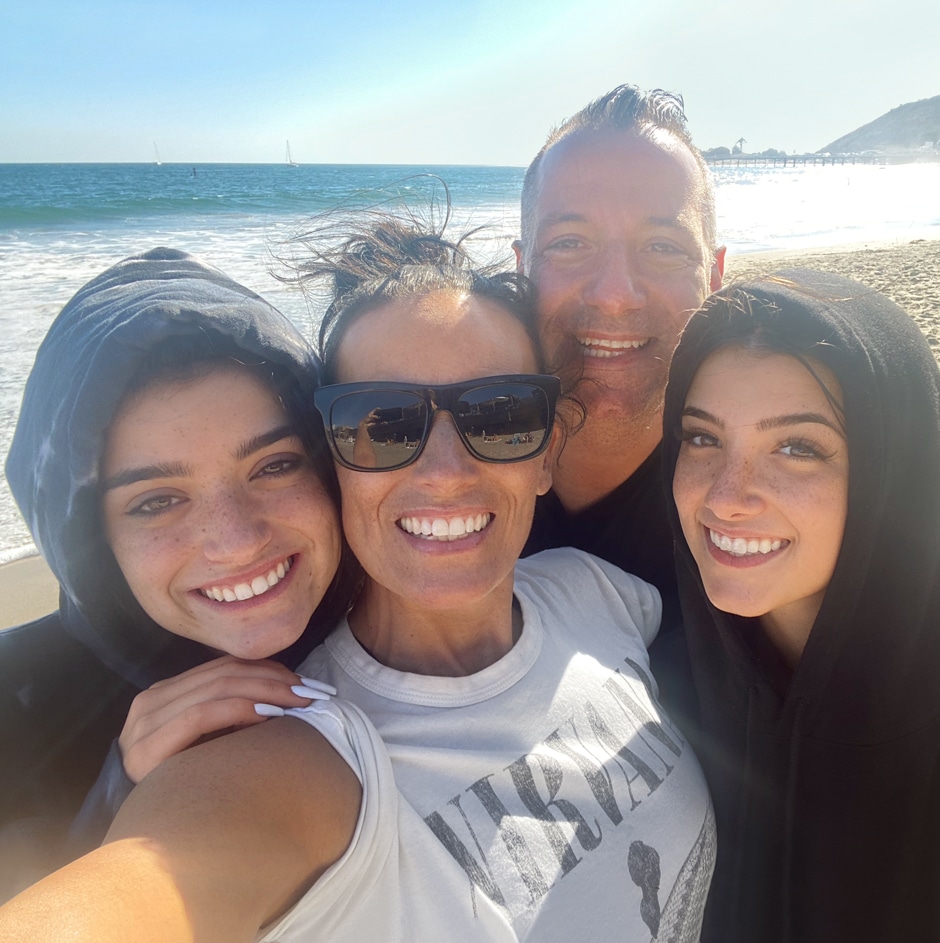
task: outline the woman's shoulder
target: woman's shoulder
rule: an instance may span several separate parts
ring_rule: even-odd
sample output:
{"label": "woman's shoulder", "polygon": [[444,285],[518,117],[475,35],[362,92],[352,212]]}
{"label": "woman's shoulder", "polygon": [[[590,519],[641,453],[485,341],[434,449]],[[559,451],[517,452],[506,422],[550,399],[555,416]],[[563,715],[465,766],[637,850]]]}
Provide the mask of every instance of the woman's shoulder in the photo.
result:
{"label": "woman's shoulder", "polygon": [[516,592],[538,598],[555,607],[565,606],[581,616],[606,611],[622,622],[632,622],[639,630],[648,646],[658,630],[662,607],[660,593],[652,585],[608,562],[587,552],[572,548],[558,548],[537,553],[518,562],[515,575]]}
{"label": "woman's shoulder", "polygon": [[658,590],[646,581],[591,553],[571,547],[563,547],[542,551],[517,562],[516,576],[528,580],[563,580],[567,582],[579,582],[605,584],[627,588],[638,596],[659,595]]}

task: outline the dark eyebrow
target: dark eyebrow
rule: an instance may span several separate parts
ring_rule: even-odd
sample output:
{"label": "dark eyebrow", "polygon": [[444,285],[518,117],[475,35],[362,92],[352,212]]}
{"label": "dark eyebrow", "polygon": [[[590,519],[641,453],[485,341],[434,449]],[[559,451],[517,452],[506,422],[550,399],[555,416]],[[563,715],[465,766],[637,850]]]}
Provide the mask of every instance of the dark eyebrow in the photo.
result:
{"label": "dark eyebrow", "polygon": [[[100,486],[102,493],[142,481],[154,479],[187,477],[193,473],[192,467],[180,462],[169,463],[127,468],[105,479]],[[246,459],[255,453],[283,439],[293,437],[296,433],[292,427],[285,425],[253,437],[240,445],[234,454],[238,462]]]}
{"label": "dark eyebrow", "polygon": [[175,462],[171,463],[128,468],[117,473],[104,480],[101,485],[102,493],[142,481],[153,479],[183,477],[191,473],[191,467],[182,463]]}
{"label": "dark eyebrow", "polygon": [[813,423],[825,425],[842,436],[841,430],[828,418],[822,414],[813,412],[788,414],[761,420],[757,425],[758,431],[764,431],[789,425],[808,423]]}
{"label": "dark eyebrow", "polygon": [[234,456],[239,460],[244,460],[259,451],[283,439],[292,437],[297,434],[290,425],[285,425],[253,437],[240,445]]}
{"label": "dark eyebrow", "polygon": [[[813,423],[825,425],[844,438],[843,432],[827,417],[822,414],[813,412],[782,415],[761,420],[755,426],[760,431],[765,431],[786,426],[807,423]],[[724,428],[724,422],[706,411],[693,406],[687,406],[683,412],[683,417],[687,416],[711,423],[719,428]]]}
{"label": "dark eyebrow", "polygon": [[682,414],[683,418],[687,416],[692,418],[696,418],[710,423],[720,428],[724,428],[724,423],[716,417],[706,411],[693,406],[686,406]]}

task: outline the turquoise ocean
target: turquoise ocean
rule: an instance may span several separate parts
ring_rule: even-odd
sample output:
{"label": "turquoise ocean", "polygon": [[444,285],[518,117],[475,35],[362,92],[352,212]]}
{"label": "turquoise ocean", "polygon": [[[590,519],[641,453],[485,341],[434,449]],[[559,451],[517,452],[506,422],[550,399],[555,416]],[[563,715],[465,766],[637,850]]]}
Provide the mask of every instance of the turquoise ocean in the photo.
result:
{"label": "turquoise ocean", "polygon": [[[61,307],[84,282],[121,258],[161,244],[192,252],[270,299],[310,336],[317,321],[317,303],[273,278],[277,258],[290,254],[290,238],[311,214],[341,205],[374,202],[376,189],[426,203],[429,194],[441,200],[443,190],[425,175],[431,173],[447,183],[453,206],[454,231],[481,226],[473,247],[479,256],[511,264],[511,242],[518,232],[518,205],[524,169],[515,167],[346,165],[193,165],[155,164],[0,164],[0,456],[6,457],[27,374],[45,331]],[[923,164],[715,168],[720,237],[732,255],[771,249],[811,249],[826,246],[940,237],[940,163]],[[0,475],[0,563],[34,550],[4,480]]]}

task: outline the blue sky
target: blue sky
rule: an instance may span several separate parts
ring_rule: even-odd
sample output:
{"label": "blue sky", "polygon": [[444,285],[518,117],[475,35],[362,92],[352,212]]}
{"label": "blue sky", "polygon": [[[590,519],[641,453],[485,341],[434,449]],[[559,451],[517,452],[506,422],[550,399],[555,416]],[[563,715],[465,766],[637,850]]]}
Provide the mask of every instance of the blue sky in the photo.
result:
{"label": "blue sky", "polygon": [[107,0],[12,0],[0,12],[0,161],[150,161],[155,140],[164,162],[283,161],[286,138],[298,162],[526,164],[552,125],[607,89],[625,81],[682,92],[695,141],[703,148],[747,139],[747,149],[814,150],[899,104],[940,94],[937,46],[940,18],[935,0],[795,0],[791,2],[640,0],[474,0],[446,3],[427,0],[229,0],[222,2]]}

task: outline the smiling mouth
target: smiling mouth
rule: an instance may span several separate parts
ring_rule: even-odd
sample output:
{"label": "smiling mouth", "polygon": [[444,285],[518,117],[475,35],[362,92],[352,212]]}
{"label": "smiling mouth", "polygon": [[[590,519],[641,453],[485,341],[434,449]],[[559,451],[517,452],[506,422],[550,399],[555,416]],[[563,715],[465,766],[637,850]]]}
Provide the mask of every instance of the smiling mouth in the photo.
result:
{"label": "smiling mouth", "polygon": [[741,537],[734,538],[711,529],[707,528],[710,540],[718,548],[734,556],[740,557],[758,555],[765,555],[778,550],[788,545],[788,540],[764,538],[759,540],[755,539],[748,540]]}
{"label": "smiling mouth", "polygon": [[269,570],[267,574],[254,577],[251,581],[246,581],[224,586],[220,585],[202,588],[198,590],[201,595],[209,599],[219,602],[231,602],[244,601],[263,594],[278,584],[290,570],[295,558],[291,556],[280,562]]}
{"label": "smiling mouth", "polygon": [[402,517],[397,523],[400,528],[410,534],[424,539],[450,542],[464,539],[485,529],[491,521],[492,515],[487,513],[450,518]]}
{"label": "smiling mouth", "polygon": [[648,344],[651,338],[631,340],[616,340],[597,338],[587,335],[576,337],[584,356],[588,357],[607,358],[619,356],[628,351],[643,348]]}

